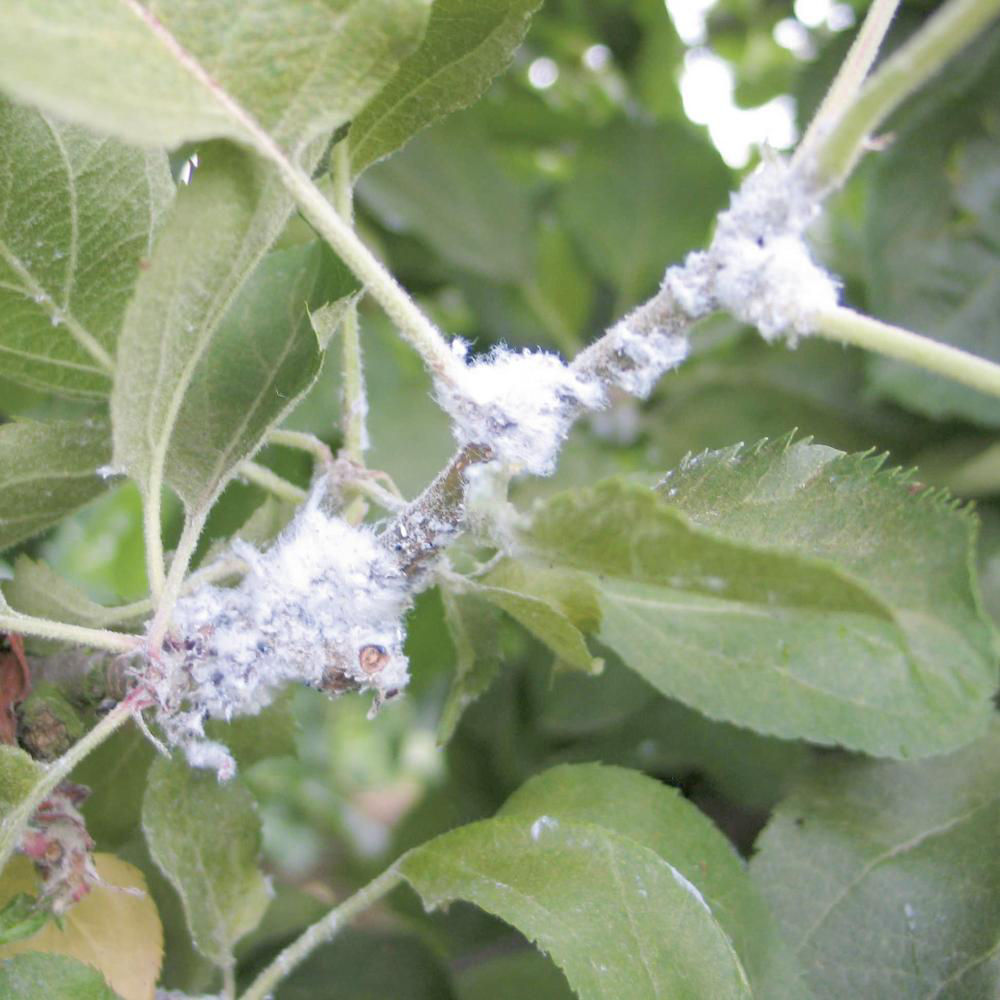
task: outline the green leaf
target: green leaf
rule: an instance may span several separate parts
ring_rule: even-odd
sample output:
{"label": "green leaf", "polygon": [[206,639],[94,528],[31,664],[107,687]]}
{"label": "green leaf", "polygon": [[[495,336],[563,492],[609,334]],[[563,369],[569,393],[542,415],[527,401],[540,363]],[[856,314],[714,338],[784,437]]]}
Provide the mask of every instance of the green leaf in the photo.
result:
{"label": "green leaf", "polygon": [[533,227],[531,202],[523,186],[516,184],[493,153],[489,136],[475,119],[464,115],[451,118],[413,140],[401,153],[367,172],[358,184],[358,193],[365,206],[390,228],[411,230],[447,261],[463,269],[501,281],[512,281],[530,276],[534,255],[531,248]]}
{"label": "green leaf", "polygon": [[600,612],[596,594],[583,575],[558,569],[540,567],[506,558],[483,578],[483,583],[470,580],[466,583],[474,593],[505,611],[551,650],[557,658],[557,664],[589,673],[599,673],[603,665],[601,660],[592,656],[586,644],[582,630],[593,631],[600,623]]}
{"label": "green leaf", "polygon": [[556,766],[523,785],[500,810],[497,816],[535,821],[540,816],[591,824],[617,832],[656,852],[700,892],[722,930],[728,935],[749,978],[755,995],[771,998],[787,995],[794,982],[794,967],[782,950],[773,921],[732,846],[710,820],[676,790],[638,772],[594,764]]}
{"label": "green leaf", "polygon": [[960,746],[985,730],[997,677],[990,630],[983,617],[971,571],[975,520],[944,497],[917,491],[900,474],[878,471],[882,460],[788,440],[697,455],[666,477],[659,493],[619,480],[560,495],[541,506],[524,541],[537,559],[588,572],[603,613],[598,637],[658,689],[711,716],[775,735],[843,745],[878,755],[905,757],[937,753]]}
{"label": "green leaf", "polygon": [[[552,957],[580,998],[692,997],[751,997],[744,969],[702,888],[707,874],[690,861],[706,857],[729,864],[733,876],[742,876],[738,861],[718,834],[718,843],[696,844],[712,828],[695,810],[655,781],[621,772],[591,767],[555,769],[528,783],[494,818],[452,831],[405,855],[397,867],[430,907],[457,899],[467,900],[511,923]],[[724,868],[711,886],[727,886],[726,907],[735,906]],[[675,855],[658,853],[673,833],[682,843]],[[643,818],[652,802],[666,830],[656,827],[653,815]],[[588,785],[600,804],[589,808]]]}
{"label": "green leaf", "polygon": [[104,421],[89,420],[81,422],[34,423],[26,421],[0,425],[0,550],[38,534],[102,492],[108,486],[97,471],[110,457],[108,426]]}
{"label": "green leaf", "polygon": [[1,830],[8,815],[29,793],[43,773],[41,766],[20,748],[4,744],[0,746],[0,828]]}
{"label": "green leaf", "polygon": [[716,212],[722,207],[730,187],[730,176],[714,148],[688,126],[672,123],[653,125],[621,121],[588,135],[574,161],[574,175],[559,193],[558,206],[562,218],[593,269],[615,287],[619,307],[630,306],[655,290],[667,266],[679,260],[686,252],[704,243]]}
{"label": "green leaf", "polygon": [[150,767],[155,755],[152,744],[136,726],[125,726],[91,752],[73,771],[71,780],[88,787],[91,793],[82,807],[88,831],[101,849],[117,848],[140,830],[143,799]]}
{"label": "green leaf", "polygon": [[180,896],[194,942],[203,954],[221,968],[232,964],[234,944],[259,923],[272,895],[257,863],[261,842],[260,825],[253,799],[238,779],[220,784],[213,773],[191,769],[181,761],[160,759],[153,762],[142,809],[143,827],[151,855]]}
{"label": "green leaf", "polygon": [[103,976],[94,968],[68,956],[31,952],[0,961],[0,995],[6,1000],[37,1000],[42,997],[53,998],[72,998],[76,1000],[120,1000],[117,994],[109,988]]}
{"label": "green leaf", "polygon": [[750,873],[770,903],[790,945],[794,946],[816,998],[864,997],[879,1000],[935,997],[944,1000],[997,996],[1000,983],[1000,727],[994,724],[988,736],[955,754],[915,764],[854,760],[824,760],[779,808],[760,839]]}
{"label": "green leaf", "polygon": [[110,393],[115,346],[124,311],[139,272],[140,260],[150,254],[155,229],[174,190],[163,151],[140,151],[0,99],[0,359],[5,377],[38,389],[76,397],[103,398]]}
{"label": "green leaf", "polygon": [[456,660],[455,674],[441,714],[438,730],[438,740],[442,745],[451,739],[465,709],[488,689],[500,671],[502,663],[497,637],[501,617],[498,609],[475,594],[458,593],[442,588],[441,595],[447,625],[455,648]]}
{"label": "green leaf", "polygon": [[93,601],[75,585],[57,574],[44,562],[36,561],[25,555],[18,555],[14,565],[14,578],[4,583],[4,593],[11,608],[23,614],[93,627],[103,627],[109,623],[109,609]]}
{"label": "green leaf", "polygon": [[309,0],[297,4],[273,0],[229,0],[207,6],[195,0],[12,0],[4,8],[5,30],[0,41],[0,85],[19,99],[139,144],[174,147],[186,142],[219,136],[254,143],[261,127],[294,153],[311,140],[346,123],[374,96],[419,41],[428,17],[429,0]]}
{"label": "green leaf", "polygon": [[[128,311],[119,347],[118,368],[112,400],[114,462],[137,480],[144,495],[156,489],[166,464],[172,484],[193,511],[212,500],[247,445],[241,425],[231,423],[233,405],[230,405],[234,385],[226,383],[227,366],[254,374],[256,384],[231,403],[259,404],[274,362],[282,360],[282,352],[295,356],[295,328],[279,330],[277,324],[288,299],[266,312],[260,326],[244,332],[254,340],[269,335],[278,340],[254,348],[263,352],[262,358],[242,347],[237,357],[222,358],[213,350],[215,337],[232,349],[233,325],[246,320],[246,308],[256,301],[252,288],[239,295],[279,230],[291,206],[268,170],[248,154],[221,142],[204,146],[191,185],[181,189]],[[200,463],[196,454],[199,435],[216,445]],[[208,427],[191,421],[211,419]],[[274,358],[264,352],[278,347]]]}
{"label": "green leaf", "polygon": [[[867,229],[871,306],[874,315],[995,361],[1000,361],[1000,284],[996,279],[1000,261],[1000,147],[994,121],[997,92],[1000,86],[1000,31],[994,30],[920,97],[886,153],[881,155],[872,183]],[[888,359],[873,359],[868,367],[877,390],[912,410],[938,418],[959,417],[1000,427],[1000,402],[939,376]]]}
{"label": "green leaf", "polygon": [[427,945],[414,935],[349,929],[330,943],[317,949],[279,985],[275,994],[276,1000],[368,1000],[379,996],[395,1000],[450,1000],[454,996],[450,975],[442,962]]}
{"label": "green leaf", "polygon": [[0,909],[0,946],[29,938],[44,926],[51,914],[46,908],[38,906],[38,899],[24,892],[16,895]]}
{"label": "green leaf", "polygon": [[402,62],[392,79],[352,122],[349,134],[352,170],[359,175],[368,165],[390,154],[431,122],[477,101],[495,76],[505,69],[524,36],[532,13],[540,6],[542,0],[435,0],[425,35],[419,47]]}
{"label": "green leaf", "polygon": [[322,244],[316,243],[269,253],[249,277],[209,344],[186,388],[166,456],[166,479],[177,491],[190,511],[208,508],[241,462],[256,453],[268,431],[292,409],[315,381],[322,360],[321,345],[311,323],[309,310],[328,302],[344,302],[357,288],[356,282]]}

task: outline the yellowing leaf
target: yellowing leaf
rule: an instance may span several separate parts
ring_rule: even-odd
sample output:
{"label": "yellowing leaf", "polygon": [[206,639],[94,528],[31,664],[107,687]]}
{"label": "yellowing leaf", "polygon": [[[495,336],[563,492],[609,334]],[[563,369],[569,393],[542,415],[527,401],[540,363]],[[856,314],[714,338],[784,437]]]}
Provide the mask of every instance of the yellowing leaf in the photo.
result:
{"label": "yellowing leaf", "polygon": [[[152,1000],[162,960],[163,934],[158,913],[139,870],[111,854],[95,854],[95,867],[107,886],[97,886],[64,916],[62,930],[52,921],[32,937],[0,947],[0,960],[24,953],[34,952],[69,956],[98,969],[122,1000]],[[31,864],[26,858],[18,857],[11,862],[0,881],[0,906],[19,892],[37,893],[37,881]]]}

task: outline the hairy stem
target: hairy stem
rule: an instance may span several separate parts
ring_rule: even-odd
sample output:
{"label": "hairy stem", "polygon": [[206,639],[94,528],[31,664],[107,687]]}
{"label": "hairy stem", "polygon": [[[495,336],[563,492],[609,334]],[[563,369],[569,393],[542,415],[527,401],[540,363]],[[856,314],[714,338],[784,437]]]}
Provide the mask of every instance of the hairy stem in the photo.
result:
{"label": "hairy stem", "polygon": [[206,519],[208,510],[186,518],[184,527],[168,573],[156,612],[149,629],[147,641],[151,654],[155,655],[161,647],[170,623],[171,615],[183,588],[188,568]]}
{"label": "hairy stem", "polygon": [[143,526],[148,583],[154,603],[159,603],[164,586],[166,574],[161,529],[161,502],[162,487],[157,481],[143,499]]}
{"label": "hairy stem", "polygon": [[0,871],[4,868],[16,848],[25,827],[41,803],[72,771],[80,761],[108,738],[141,708],[143,693],[136,691],[118,704],[99,722],[64,754],[50,765],[26,798],[6,814],[0,826]]}
{"label": "hairy stem", "polygon": [[402,336],[417,350],[429,370],[437,377],[452,382],[462,363],[453,353],[441,332],[419,308],[380,261],[372,253],[302,168],[292,162],[265,132],[257,137],[257,149],[277,167],[285,186],[309,221],[356,276],[393,322]]}
{"label": "hairy stem", "polygon": [[[342,355],[342,399],[341,422],[343,434],[343,450],[350,459],[360,464],[367,446],[366,420],[368,408],[364,379],[357,302],[350,302],[341,321]],[[349,138],[345,137],[333,149],[334,207],[344,222],[353,228],[353,191],[349,144]]]}
{"label": "hairy stem", "polygon": [[314,435],[302,432],[280,429],[270,431],[268,435],[268,443],[309,453],[324,466],[330,466],[333,462],[333,455],[331,449],[324,442]]}
{"label": "hairy stem", "polygon": [[17,613],[11,609],[5,609],[0,615],[0,631],[12,632],[103,649],[118,653],[129,653],[134,651],[142,644],[142,637],[80,626]]}
{"label": "hairy stem", "polygon": [[301,936],[280,952],[276,958],[263,970],[243,994],[240,1000],[263,1000],[271,994],[275,986],[317,948],[333,939],[345,925],[401,883],[402,877],[394,868],[386,871],[343,902],[306,930]]}
{"label": "hairy stem", "polygon": [[263,488],[279,498],[297,504],[303,502],[307,497],[306,491],[284,479],[265,466],[249,460],[241,464],[238,471],[239,476]]}
{"label": "hairy stem", "polygon": [[794,154],[794,162],[801,163],[809,160],[823,135],[829,131],[854,101],[876,57],[901,0],[874,0],[850,49],[823,101],[816,112]]}
{"label": "hairy stem", "polygon": [[1000,12],[1000,0],[953,0],[933,15],[912,38],[883,63],[828,132],[818,138],[814,165],[815,180],[822,187],[837,186],[848,176],[861,154],[870,135],[905,99],[939,71],[946,62],[981,32]]}
{"label": "hairy stem", "polygon": [[933,373],[947,376],[972,388],[1000,398],[1000,365],[915,333],[871,318],[844,307],[839,307],[819,314],[815,318],[815,329],[817,333],[829,339],[861,347],[889,357],[900,359]]}

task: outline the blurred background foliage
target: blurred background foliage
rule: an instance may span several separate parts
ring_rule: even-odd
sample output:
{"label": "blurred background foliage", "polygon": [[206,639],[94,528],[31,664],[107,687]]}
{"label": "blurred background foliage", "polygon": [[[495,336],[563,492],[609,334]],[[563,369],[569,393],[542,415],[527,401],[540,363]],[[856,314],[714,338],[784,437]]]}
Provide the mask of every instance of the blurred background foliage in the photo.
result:
{"label": "blurred background foliage", "polygon": [[[494,343],[540,346],[570,356],[655,289],[665,266],[706,242],[714,216],[763,146],[790,148],[839,62],[866,3],[852,0],[546,0],[513,64],[478,104],[422,132],[396,155],[366,171],[358,186],[358,225],[364,237],[442,327],[484,352]],[[438,745],[437,729],[456,654],[438,592],[430,590],[412,613],[408,648],[414,679],[408,696],[368,722],[366,702],[297,690],[266,713],[268,740],[232,738],[263,818],[266,864],[275,876],[276,900],[260,928],[239,946],[247,977],[307,922],[407,848],[458,824],[490,815],[525,778],[556,762],[598,760],[636,767],[678,786],[746,852],[787,782],[816,751],[707,720],[656,693],[605,650],[606,672],[595,678],[552,671],[550,654],[499,611],[479,638],[477,656],[498,658],[504,667],[486,694],[468,710],[447,748]],[[696,331],[691,361],[663,381],[647,405],[627,399],[575,430],[553,479],[517,484],[518,502],[619,472],[658,477],[688,453],[792,431],[842,449],[889,451],[893,464],[920,466],[920,479],[980,500],[984,595],[991,612],[1000,613],[1000,455],[993,443],[1000,415],[994,403],[892,364],[821,342],[773,348],[727,319],[712,318]],[[1000,360],[1000,344],[987,341],[983,317],[1000,313],[994,272],[1000,240],[998,33],[994,30],[928,95],[912,99],[892,124],[896,145],[864,163],[812,233],[817,254],[842,279],[847,302]],[[563,997],[563,979],[509,928],[464,904],[427,918],[412,896],[398,894],[356,931],[310,961],[278,993],[283,998],[303,996],[336,969],[335,996]],[[388,472],[407,497],[418,493],[451,454],[451,437],[419,363],[369,303],[361,317],[370,406],[370,467]],[[95,788],[87,813],[99,845],[141,865],[150,880],[168,933],[164,985],[195,991],[211,985],[213,972],[189,945],[178,900],[150,862],[136,827],[150,749],[134,732],[124,732],[86,762],[76,777]],[[20,552],[42,559],[99,602],[138,600],[146,594],[139,494],[127,484],[110,489],[48,534],[6,554],[7,572]],[[338,356],[333,349],[318,383],[285,425],[338,445]],[[212,513],[201,551],[231,536],[267,499],[259,486],[235,482]],[[0,417],[85,418],[88,405],[44,398],[0,378]],[[311,463],[295,452],[271,447],[259,459],[294,483],[308,485]],[[906,0],[889,39],[891,49],[936,7],[931,0]],[[294,218],[282,240],[287,245],[313,239],[307,224]],[[954,262],[937,284],[912,285],[942,259]],[[167,533],[179,531],[179,506],[165,510]]]}

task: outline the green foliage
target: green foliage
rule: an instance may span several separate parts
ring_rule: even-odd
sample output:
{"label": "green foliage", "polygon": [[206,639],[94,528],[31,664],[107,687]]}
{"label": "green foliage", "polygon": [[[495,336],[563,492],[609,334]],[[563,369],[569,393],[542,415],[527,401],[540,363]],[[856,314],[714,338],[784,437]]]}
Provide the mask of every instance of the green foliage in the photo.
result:
{"label": "green foliage", "polygon": [[5,376],[35,388],[64,395],[101,399],[110,392],[116,342],[123,314],[132,293],[141,259],[148,257],[158,224],[174,190],[163,151],[141,151],[0,99],[0,348]]}
{"label": "green foliage", "polygon": [[150,770],[142,808],[142,825],[152,856],[181,898],[194,943],[205,956],[222,968],[232,966],[235,942],[258,925],[272,895],[256,864],[261,844],[259,824],[251,797],[238,780],[220,786],[212,773],[194,771],[181,761],[156,760]]}
{"label": "green foliage", "polygon": [[654,491],[618,480],[553,498],[536,512],[526,542],[537,557],[585,571],[601,606],[600,637],[657,688],[707,713],[777,735],[832,742],[886,756],[919,756],[958,746],[987,725],[996,678],[990,630],[980,610],[969,563],[973,536],[971,517],[940,497],[916,494],[897,474],[878,471],[881,461],[803,442],[782,441],[690,457]]}
{"label": "green foliage", "polygon": [[[465,898],[518,927],[560,966],[574,991],[582,998],[631,996],[746,997],[753,995],[742,963],[714,914],[715,897],[706,886],[701,862],[670,841],[651,838],[646,817],[657,792],[673,804],[684,805],[669,792],[637,776],[588,768],[549,772],[527,785],[495,818],[455,830],[406,855],[397,867],[429,907]],[[665,834],[695,840],[710,830],[690,806],[669,813]],[[746,879],[722,841],[719,855],[736,866],[717,874],[729,893],[731,879]],[[586,906],[573,905],[582,888]],[[599,799],[610,792],[611,810]]]}
{"label": "green foliage", "polygon": [[18,893],[0,911],[0,945],[9,943],[31,937],[47,922],[50,916],[46,910],[38,905],[38,899],[25,893]]}
{"label": "green foliage", "polygon": [[[1000,871],[992,845],[1000,819],[998,760],[1000,732],[995,724],[987,736],[950,756],[909,764],[859,760],[821,761],[780,806],[761,838],[751,871],[801,962],[817,999],[859,995],[873,998],[938,996],[942,998],[987,997],[995,988],[1000,971],[997,954],[1000,937]],[[877,928],[877,933],[858,933],[859,928]]]}
{"label": "green foliage", "polygon": [[[880,316],[991,359],[1000,359],[995,323],[1000,301],[995,279],[997,251],[1000,243],[1000,145],[995,122],[995,96],[1000,83],[1000,31],[995,30],[959,65],[951,69],[939,87],[921,96],[908,111],[890,151],[879,163],[872,187],[867,235],[873,305]],[[995,427],[1000,423],[1000,409],[995,399],[958,387],[944,379],[881,358],[871,363],[875,387],[915,411],[940,418],[957,416]]]}
{"label": "green foliage", "polygon": [[[0,997],[149,998],[152,987],[235,998],[265,969],[288,973],[267,988],[276,997],[509,999],[993,997],[1000,982],[995,628],[985,616],[999,609],[997,400],[912,368],[808,338],[792,353],[718,316],[694,327],[689,358],[642,403],[611,388],[606,410],[575,422],[555,474],[464,507],[464,470],[423,494],[456,450],[432,377],[449,349],[413,307],[480,358],[501,344],[573,356],[658,288],[665,268],[704,246],[737,178],[692,112],[691,78],[710,52],[724,62],[742,105],[795,94],[801,132],[848,46],[835,17],[760,0],[716,0],[695,43],[696,6],[633,0],[7,0],[0,34],[0,722],[14,743],[0,743],[0,841],[32,853],[4,869],[0,905],[0,968]],[[811,232],[815,256],[842,280],[844,304],[998,360],[997,27],[993,27],[888,122],[894,141],[866,159]],[[280,625],[274,606],[301,586],[301,562],[346,559],[319,532],[265,595],[253,550],[283,552],[312,485],[314,506],[379,536],[404,498],[425,497],[410,527],[450,546],[402,568],[414,605],[403,622],[413,683],[375,715],[359,700],[290,686],[253,715],[199,719],[200,691],[253,685],[246,654],[228,676],[207,670],[221,614],[186,635],[159,600],[229,604],[240,581],[274,656],[293,659],[302,631],[319,630],[310,659],[333,691],[342,635],[306,618]],[[232,781],[157,755],[164,689],[238,762]],[[38,782],[57,780],[79,806],[100,856],[99,879],[53,833]],[[336,616],[380,576],[309,573],[310,596]],[[83,899],[52,922],[46,887],[58,854]],[[901,9],[887,46],[920,29],[931,3]],[[522,415],[483,407],[487,437]],[[108,724],[146,697],[157,704],[111,733]],[[368,432],[363,467],[337,450]],[[365,390],[348,413],[342,397],[359,367]],[[339,929],[368,905],[378,909],[365,929]],[[417,891],[375,899],[397,876]],[[347,915],[335,925],[321,917],[335,899]],[[751,120],[730,111],[725,139]],[[111,708],[130,684],[137,701]]]}
{"label": "green foliage", "polygon": [[5,549],[48,528],[103,491],[106,484],[97,471],[110,457],[107,424],[99,419],[81,422],[36,423],[27,421],[0,425],[0,549]]}
{"label": "green foliage", "polygon": [[[617,122],[587,137],[575,159],[572,177],[560,194],[559,211],[592,268],[616,290],[619,307],[634,305],[654,291],[667,264],[678,262],[687,251],[704,243],[716,213],[723,206],[732,181],[715,150],[703,138],[680,123],[652,126]],[[698,199],[689,198],[687,193],[697,188]]]}
{"label": "green foliage", "polygon": [[347,121],[374,96],[421,37],[429,13],[427,0],[374,0],[360,5],[350,0],[290,4],[274,0],[206,7],[190,0],[171,0],[153,5],[127,4],[112,0],[37,3],[21,0],[8,7],[0,49],[0,84],[15,95],[65,117],[143,145],[176,146],[183,142],[222,136],[253,144],[256,130],[245,114],[294,151]]}
{"label": "green foliage", "polygon": [[352,171],[357,174],[403,145],[410,137],[436,119],[477,101],[493,78],[505,68],[525,34],[531,14],[541,5],[539,0],[435,0],[423,41],[400,65],[397,72],[351,123],[349,136]]}
{"label": "green foliage", "polygon": [[72,997],[76,1000],[121,1000],[108,986],[103,976],[94,968],[68,956],[37,953],[22,954],[5,960],[0,964],[0,994],[11,1000],[34,1000],[39,997]]}

